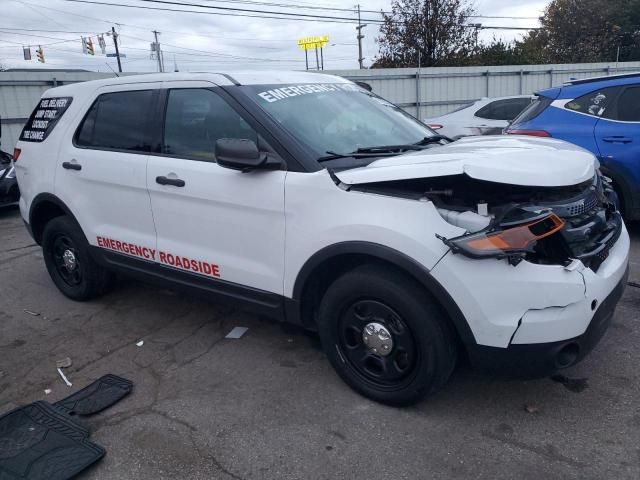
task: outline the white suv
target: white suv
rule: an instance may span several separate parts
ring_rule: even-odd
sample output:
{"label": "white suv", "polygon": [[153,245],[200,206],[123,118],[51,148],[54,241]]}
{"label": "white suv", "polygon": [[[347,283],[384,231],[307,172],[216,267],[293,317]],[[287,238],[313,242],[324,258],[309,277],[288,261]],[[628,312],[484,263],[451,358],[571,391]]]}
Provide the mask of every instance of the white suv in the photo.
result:
{"label": "white suv", "polygon": [[20,211],[35,241],[42,245],[46,266],[56,286],[71,299],[86,300],[106,292],[114,271],[219,298],[223,297],[272,316],[318,331],[331,364],[348,384],[366,396],[390,404],[410,404],[444,385],[462,354],[476,366],[538,376],[575,364],[597,343],[607,327],[626,283],[629,237],[616,207],[614,194],[590,153],[564,142],[526,137],[477,137],[451,143],[392,104],[340,77],[304,72],[239,72],[130,76],[53,88],[45,93],[21,135],[14,157],[21,192]]}

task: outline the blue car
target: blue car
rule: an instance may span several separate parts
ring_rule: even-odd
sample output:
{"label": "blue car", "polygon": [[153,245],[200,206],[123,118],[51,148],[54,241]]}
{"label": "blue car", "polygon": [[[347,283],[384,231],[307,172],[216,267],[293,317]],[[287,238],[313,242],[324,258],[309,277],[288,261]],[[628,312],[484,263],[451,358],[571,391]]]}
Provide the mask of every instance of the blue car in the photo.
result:
{"label": "blue car", "polygon": [[612,179],[619,199],[621,209],[627,220],[640,219],[640,74],[630,74],[571,81],[561,86],[540,91],[534,101],[514,120],[504,133],[558,138],[578,145],[594,153],[600,161],[602,172]]}

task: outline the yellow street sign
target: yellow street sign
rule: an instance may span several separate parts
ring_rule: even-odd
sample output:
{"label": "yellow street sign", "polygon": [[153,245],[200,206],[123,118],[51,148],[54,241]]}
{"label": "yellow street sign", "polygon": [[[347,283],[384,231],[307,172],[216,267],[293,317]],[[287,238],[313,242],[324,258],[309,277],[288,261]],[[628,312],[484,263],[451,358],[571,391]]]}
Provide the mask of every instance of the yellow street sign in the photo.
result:
{"label": "yellow street sign", "polygon": [[324,35],[322,36],[317,36],[307,37],[301,38],[297,40],[298,46],[303,50],[309,50],[321,48],[327,47],[326,46],[329,41],[329,35]]}

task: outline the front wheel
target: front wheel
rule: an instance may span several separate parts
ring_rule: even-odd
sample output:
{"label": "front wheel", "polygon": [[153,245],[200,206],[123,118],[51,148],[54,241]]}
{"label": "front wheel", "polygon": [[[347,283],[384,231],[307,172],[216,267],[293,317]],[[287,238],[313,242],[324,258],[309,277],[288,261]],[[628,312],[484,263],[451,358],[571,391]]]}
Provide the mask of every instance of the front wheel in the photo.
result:
{"label": "front wheel", "polygon": [[455,337],[447,320],[429,294],[412,279],[397,271],[373,265],[365,265],[348,272],[333,283],[326,292],[319,310],[319,331],[324,350],[340,377],[356,391],[374,400],[391,405],[407,405],[415,403],[425,396],[436,391],[445,384],[454,368],[456,360],[456,348]]}
{"label": "front wheel", "polygon": [[54,283],[65,296],[75,300],[88,300],[104,294],[110,286],[112,274],[94,261],[89,252],[89,245],[79,225],[72,218],[65,216],[53,218],[45,227],[42,240],[43,255],[47,269]]}

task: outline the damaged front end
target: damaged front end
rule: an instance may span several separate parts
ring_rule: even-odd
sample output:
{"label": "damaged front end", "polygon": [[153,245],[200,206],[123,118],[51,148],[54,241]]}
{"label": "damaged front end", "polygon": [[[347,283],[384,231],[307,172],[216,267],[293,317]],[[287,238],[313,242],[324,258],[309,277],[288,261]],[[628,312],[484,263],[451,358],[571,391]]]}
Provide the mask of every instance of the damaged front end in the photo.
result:
{"label": "damaged front end", "polygon": [[609,180],[597,173],[592,180],[581,184],[567,187],[533,187],[499,186],[476,180],[463,182],[466,188],[459,197],[445,197],[438,195],[431,199],[442,209],[453,208],[457,210],[475,204],[490,220],[486,228],[451,239],[442,239],[455,253],[474,258],[506,258],[513,266],[524,260],[538,264],[556,264],[567,265],[574,260],[580,260],[587,267],[596,272],[608,256],[609,251],[618,239],[622,230],[622,218],[617,209],[617,198]]}
{"label": "damaged front end", "polygon": [[414,179],[363,185],[357,185],[357,189],[371,192],[411,197],[433,202],[444,220],[467,231],[464,235],[448,239],[436,234],[454,253],[475,259],[495,258],[505,259],[514,266],[525,260],[534,264],[553,265],[568,265],[576,259],[595,272],[606,259],[609,251],[618,239],[622,230],[622,218],[617,209],[617,198],[609,180],[598,173],[591,179],[576,185],[557,187],[546,187],[511,185],[474,179],[464,174],[430,178]]}

